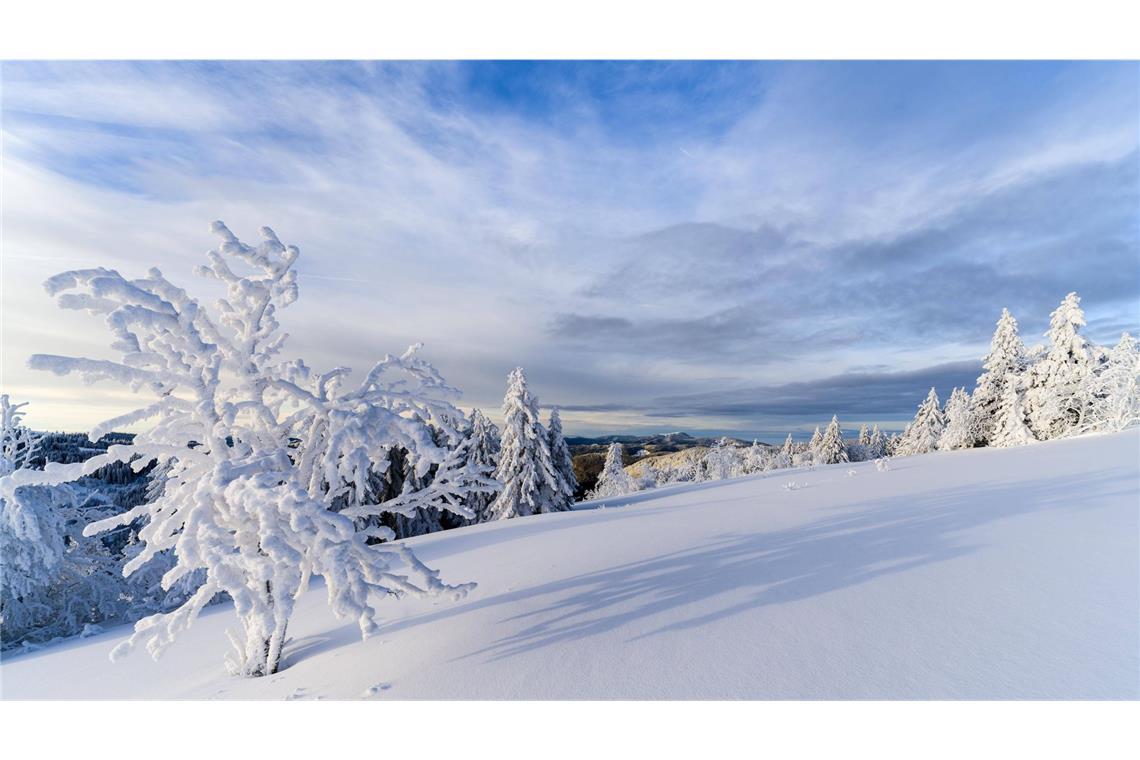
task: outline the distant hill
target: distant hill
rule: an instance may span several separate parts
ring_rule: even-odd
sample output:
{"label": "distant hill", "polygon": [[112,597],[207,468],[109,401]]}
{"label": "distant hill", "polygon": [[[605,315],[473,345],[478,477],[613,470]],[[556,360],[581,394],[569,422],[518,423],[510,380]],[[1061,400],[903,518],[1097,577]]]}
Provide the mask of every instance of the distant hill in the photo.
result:
{"label": "distant hill", "polygon": [[[584,453],[595,450],[602,451],[614,442],[620,443],[628,450],[644,449],[650,453],[663,453],[679,451],[696,446],[710,447],[722,437],[696,437],[683,432],[664,433],[639,436],[635,435],[616,435],[597,437],[566,437],[573,453]],[[747,446],[751,441],[734,438],[729,439]]]}
{"label": "distant hill", "polygon": [[[641,436],[631,435],[615,435],[592,438],[588,437],[566,437],[573,457],[574,472],[579,484],[576,498],[580,499],[593,488],[603,467],[606,451],[613,442],[621,443],[623,450],[623,462],[628,468],[644,458],[668,455],[692,449],[697,451],[698,457],[722,437],[695,437],[682,431]],[[736,438],[728,438],[739,446],[747,446],[752,442]]]}

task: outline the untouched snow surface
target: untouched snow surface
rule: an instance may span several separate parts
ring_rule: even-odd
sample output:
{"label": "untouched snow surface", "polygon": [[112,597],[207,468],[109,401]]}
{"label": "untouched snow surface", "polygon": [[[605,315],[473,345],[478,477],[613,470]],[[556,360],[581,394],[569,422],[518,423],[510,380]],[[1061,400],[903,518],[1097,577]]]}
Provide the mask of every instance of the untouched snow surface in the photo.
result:
{"label": "untouched snow surface", "polygon": [[[1138,698],[1140,670],[1140,431],[1051,442],[1014,449],[961,451],[894,460],[886,473],[867,462],[665,489],[610,501],[607,508],[521,518],[412,539],[409,543],[450,582],[475,580],[479,587],[463,600],[383,600],[383,632],[362,644],[354,622],[335,620],[319,587],[298,601],[282,673],[263,679],[237,679],[224,673],[225,628],[237,625],[227,604],[211,609],[156,663],[142,650],[113,665],[106,656],[127,628],[3,659],[0,684],[5,698],[58,697],[354,698],[375,699],[440,698]],[[802,488],[782,488],[793,478]]]}

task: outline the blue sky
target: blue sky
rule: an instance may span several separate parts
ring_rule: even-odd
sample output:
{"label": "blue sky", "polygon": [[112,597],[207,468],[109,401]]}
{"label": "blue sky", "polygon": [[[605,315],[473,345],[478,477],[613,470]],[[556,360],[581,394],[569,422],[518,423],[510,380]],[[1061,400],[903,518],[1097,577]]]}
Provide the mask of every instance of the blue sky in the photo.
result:
{"label": "blue sky", "polygon": [[107,356],[105,331],[85,315],[60,312],[37,285],[56,271],[98,264],[141,275],[151,265],[193,288],[192,265],[213,242],[206,228],[217,217],[251,240],[263,223],[301,249],[301,301],[283,315],[293,351],[314,365],[368,367],[375,358],[423,339],[427,355],[465,395],[464,404],[497,411],[508,370],[522,364],[543,404],[562,405],[568,431],[579,433],[685,430],[778,438],[805,433],[837,411],[848,428],[865,421],[898,428],[933,383],[944,397],[955,384],[972,384],[1000,308],[1012,309],[1029,344],[1041,341],[1049,312],[1070,289],[1081,293],[1093,338],[1104,343],[1140,326],[1140,70],[1135,63],[642,62],[326,63],[8,63],[3,63],[4,390],[32,402],[28,422],[39,427],[84,427],[131,406],[125,391],[34,374],[23,367],[29,352]]}

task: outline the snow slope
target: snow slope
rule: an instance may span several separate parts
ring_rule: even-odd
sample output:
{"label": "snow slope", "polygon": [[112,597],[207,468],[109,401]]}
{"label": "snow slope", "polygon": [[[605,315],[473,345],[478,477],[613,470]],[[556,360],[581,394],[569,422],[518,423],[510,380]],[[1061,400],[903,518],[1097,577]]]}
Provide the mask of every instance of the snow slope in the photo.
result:
{"label": "snow slope", "polygon": [[[516,519],[409,540],[450,581],[476,580],[480,586],[463,601],[385,600],[383,633],[361,644],[355,623],[335,620],[318,588],[299,601],[283,673],[249,681],[225,675],[225,627],[236,624],[226,604],[207,612],[157,664],[140,651],[113,665],[106,655],[126,629],[6,658],[0,666],[3,697],[445,698],[1138,698],[1140,658],[1140,431],[1049,442],[1017,449],[959,451],[895,460],[887,473],[867,463],[677,487],[625,498],[610,507]],[[791,478],[805,485],[796,491],[781,487]]]}

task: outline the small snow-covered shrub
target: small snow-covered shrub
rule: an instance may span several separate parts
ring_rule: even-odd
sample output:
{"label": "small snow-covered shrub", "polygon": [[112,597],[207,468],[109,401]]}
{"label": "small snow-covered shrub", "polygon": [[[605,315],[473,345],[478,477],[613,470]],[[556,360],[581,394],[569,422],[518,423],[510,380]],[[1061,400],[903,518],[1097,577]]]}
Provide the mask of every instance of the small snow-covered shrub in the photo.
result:
{"label": "small snow-covered shrub", "polygon": [[875,460],[875,464],[877,471],[882,472],[886,472],[891,469],[889,457],[881,457]]}

